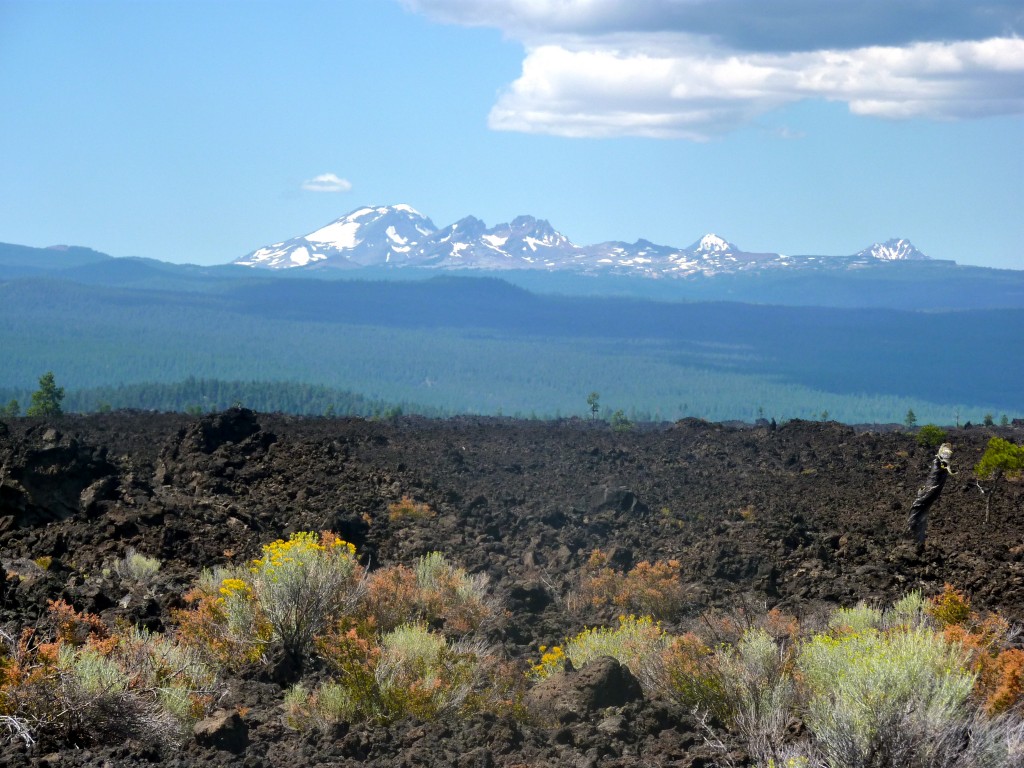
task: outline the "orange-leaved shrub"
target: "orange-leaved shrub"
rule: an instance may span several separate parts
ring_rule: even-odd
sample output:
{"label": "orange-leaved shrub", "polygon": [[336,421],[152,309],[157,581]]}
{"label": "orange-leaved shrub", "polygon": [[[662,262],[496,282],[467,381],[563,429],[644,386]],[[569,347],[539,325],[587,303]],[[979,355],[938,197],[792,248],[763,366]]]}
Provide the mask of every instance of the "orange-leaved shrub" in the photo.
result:
{"label": "orange-leaved shrub", "polygon": [[663,653],[664,675],[663,683],[665,692],[674,700],[689,710],[710,712],[723,721],[728,717],[729,702],[716,655],[711,647],[692,631],[674,638]]}
{"label": "orange-leaved shrub", "polygon": [[372,572],[367,579],[363,612],[372,617],[378,626],[386,630],[399,626],[416,614],[420,596],[420,590],[414,570],[404,565],[394,565]]}
{"label": "orange-leaved shrub", "polygon": [[373,619],[380,631],[388,631],[410,621],[421,620],[433,626],[440,626],[445,634],[451,637],[462,636],[478,630],[485,621],[496,615],[497,609],[487,595],[487,577],[483,574],[472,575],[454,565],[440,552],[432,552],[419,557],[413,568],[399,565],[379,569],[368,577],[363,608],[364,615]]}
{"label": "orange-leaved shrub", "polygon": [[989,715],[997,715],[1013,709],[1024,709],[1024,650],[1009,647],[1010,626],[1006,620],[996,614],[982,614],[971,609],[970,599],[947,583],[942,593],[928,600],[926,610],[940,626],[946,639],[951,643],[958,643],[964,650],[969,668],[977,675],[973,692]]}
{"label": "orange-leaved shrub", "polygon": [[50,601],[47,615],[54,632],[46,637],[27,627],[17,639],[0,632],[3,641],[0,656],[0,716],[27,742],[39,741],[50,747],[65,744],[117,744],[127,738],[147,739],[163,745],[179,742],[194,722],[209,710],[220,688],[216,672],[189,648],[169,638],[131,628],[110,629],[96,615],[77,612],[64,601]]}
{"label": "orange-leaved shrub", "polygon": [[747,632],[756,629],[763,630],[778,643],[795,641],[804,633],[796,617],[777,608],[773,608],[764,613],[753,610],[748,606],[741,605],[728,611],[708,610],[700,615],[700,626],[702,634],[706,635],[706,641],[713,646],[728,645],[735,646]]}
{"label": "orange-leaved shrub", "polygon": [[248,586],[244,580],[221,571],[205,579],[183,596],[189,608],[171,611],[172,618],[177,626],[177,636],[185,643],[201,651],[212,662],[224,667],[233,668],[262,659],[271,641],[273,630],[266,618],[251,598]]}
{"label": "orange-leaved shrub", "polygon": [[609,553],[596,548],[591,553],[580,580],[579,593],[586,605],[596,608],[614,606],[620,609],[657,618],[668,619],[678,613],[685,600],[685,592],[680,581],[681,564],[675,560],[653,562],[641,561],[628,571],[620,571],[611,567]]}
{"label": "orange-leaved shrub", "polygon": [[435,512],[429,505],[424,502],[417,502],[407,495],[405,495],[399,501],[391,503],[388,507],[388,511],[389,519],[393,522],[398,522],[410,520],[423,520],[430,519],[436,516]]}

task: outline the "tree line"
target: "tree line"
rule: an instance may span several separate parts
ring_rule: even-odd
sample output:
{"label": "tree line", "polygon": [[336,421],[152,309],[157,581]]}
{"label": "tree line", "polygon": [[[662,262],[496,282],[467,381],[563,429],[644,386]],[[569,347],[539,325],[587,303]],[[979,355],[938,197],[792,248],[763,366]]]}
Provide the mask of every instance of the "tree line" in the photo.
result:
{"label": "tree line", "polygon": [[189,377],[183,381],[168,383],[151,382],[147,383],[84,388],[65,392],[65,388],[56,386],[54,374],[48,371],[39,381],[39,389],[33,392],[0,389],[1,415],[9,417],[25,416],[56,416],[63,412],[90,413],[117,410],[137,410],[196,413],[215,412],[239,405],[263,412],[276,412],[305,415],[389,417],[405,413],[434,417],[451,415],[443,409],[410,402],[391,402],[370,398],[348,391],[323,386],[289,382],[230,381]]}

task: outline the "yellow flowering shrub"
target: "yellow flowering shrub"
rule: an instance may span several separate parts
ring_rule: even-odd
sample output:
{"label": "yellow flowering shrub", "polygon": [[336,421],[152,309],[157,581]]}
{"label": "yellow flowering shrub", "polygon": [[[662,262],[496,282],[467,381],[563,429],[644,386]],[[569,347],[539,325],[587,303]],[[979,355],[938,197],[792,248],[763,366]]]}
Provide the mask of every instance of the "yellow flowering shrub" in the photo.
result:
{"label": "yellow flowering shrub", "polygon": [[264,546],[262,556],[252,562],[250,584],[252,595],[271,628],[273,636],[289,654],[299,659],[311,648],[314,637],[328,627],[341,614],[355,607],[361,591],[363,570],[355,558],[355,546],[331,533],[298,532],[291,535],[287,541],[277,540]]}
{"label": "yellow flowering shrub", "polygon": [[925,609],[928,614],[942,627],[954,625],[963,625],[970,617],[971,612],[970,601],[963,593],[957,590],[951,585],[946,583],[941,594],[928,600]]}
{"label": "yellow flowering shrub", "polygon": [[206,578],[186,598],[194,607],[175,615],[181,636],[205,648],[213,657],[225,664],[253,661],[262,657],[270,643],[276,642],[294,658],[301,658],[311,650],[314,639],[342,615],[355,609],[363,590],[363,570],[356,558],[356,547],[332,533],[298,532],[263,546],[261,556],[253,561],[248,569],[230,569],[222,572],[222,578]]}
{"label": "yellow flowering shrub", "polygon": [[538,679],[543,679],[551,675],[564,669],[565,655],[564,651],[561,646],[557,646],[549,647],[545,645],[541,645],[538,650],[541,654],[540,660],[535,664],[531,664],[531,672],[532,676]]}

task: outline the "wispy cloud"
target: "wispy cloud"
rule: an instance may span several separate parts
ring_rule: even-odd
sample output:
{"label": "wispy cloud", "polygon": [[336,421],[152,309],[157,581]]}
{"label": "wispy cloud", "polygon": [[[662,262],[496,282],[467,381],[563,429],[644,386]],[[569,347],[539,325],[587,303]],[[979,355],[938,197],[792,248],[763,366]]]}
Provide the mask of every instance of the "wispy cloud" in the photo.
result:
{"label": "wispy cloud", "polygon": [[895,3],[890,0],[611,0],[401,0],[406,7],[448,22],[497,27],[526,45],[521,76],[504,89],[489,115],[492,129],[591,137],[632,135],[703,140],[725,133],[775,108],[808,98],[846,103],[853,114],[890,119],[965,119],[994,115],[1024,114],[1024,41],[1015,34],[1024,26],[1024,10],[1019,1],[934,0],[928,3]]}
{"label": "wispy cloud", "polygon": [[302,190],[317,192],[349,192],[352,188],[352,184],[347,180],[332,173],[321,174],[303,182],[301,186]]}

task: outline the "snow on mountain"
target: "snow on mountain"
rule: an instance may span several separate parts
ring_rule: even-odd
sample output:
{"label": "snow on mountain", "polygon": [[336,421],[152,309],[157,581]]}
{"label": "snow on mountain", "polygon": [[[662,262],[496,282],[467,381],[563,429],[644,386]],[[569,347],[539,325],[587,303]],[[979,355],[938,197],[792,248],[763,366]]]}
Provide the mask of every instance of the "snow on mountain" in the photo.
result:
{"label": "snow on mountain", "polygon": [[353,267],[375,266],[387,264],[400,265],[408,263],[418,244],[438,229],[429,219],[408,205],[360,208],[309,234],[261,248],[233,262],[240,265],[277,269],[312,266]]}
{"label": "snow on mountain", "polygon": [[708,233],[698,241],[694,243],[685,250],[692,255],[705,254],[717,254],[735,252],[739,250],[736,246],[729,242],[712,233]]}
{"label": "snow on mountain", "polygon": [[565,236],[553,228],[548,221],[535,219],[531,216],[519,216],[510,223],[499,225],[486,232],[492,247],[520,261],[524,264],[554,268],[571,257],[579,248]]}
{"label": "snow on mountain", "polygon": [[927,256],[917,249],[908,239],[891,239],[881,243],[877,243],[857,253],[855,257],[869,257],[876,260],[889,261],[928,260]]}
{"label": "snow on mountain", "polygon": [[847,257],[801,256],[747,252],[716,234],[708,233],[686,248],[660,245],[641,239],[633,243],[614,241],[587,246],[577,246],[545,220],[524,215],[490,228],[471,215],[439,230],[431,220],[408,205],[359,208],[309,234],[266,246],[236,260],[234,264],[273,269],[300,268],[354,268],[372,266],[488,270],[525,269],[566,270],[589,274],[623,274],[657,278],[721,274],[780,269],[859,268],[873,262],[929,259],[906,240],[889,240]]}
{"label": "snow on mountain", "polygon": [[428,266],[457,268],[475,263],[480,257],[486,257],[487,246],[483,241],[486,231],[486,224],[476,217],[468,216],[442,229],[436,231],[421,241],[416,247],[416,261],[422,266]]}

